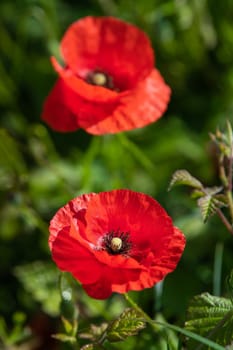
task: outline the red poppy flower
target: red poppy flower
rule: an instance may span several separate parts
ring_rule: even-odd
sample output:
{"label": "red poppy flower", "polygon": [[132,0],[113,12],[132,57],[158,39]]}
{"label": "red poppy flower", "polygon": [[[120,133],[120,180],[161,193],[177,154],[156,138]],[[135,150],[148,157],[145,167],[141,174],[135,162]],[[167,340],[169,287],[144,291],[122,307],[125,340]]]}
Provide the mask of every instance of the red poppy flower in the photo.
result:
{"label": "red poppy flower", "polygon": [[54,129],[63,132],[72,131],[82,128],[92,134],[116,133],[122,131],[142,127],[159,119],[166,109],[170,98],[170,89],[165,83],[158,70],[154,68],[154,54],[148,37],[140,30],[134,26],[118,19],[110,17],[87,17],[73,23],[66,32],[61,42],[61,53],[65,63],[63,68],[53,56],[52,63],[59,76],[59,78],[44,104],[42,119]]}
{"label": "red poppy flower", "polygon": [[108,192],[94,193],[80,196],[72,200],[57,212],[51,221],[49,243],[53,259],[61,270],[70,272],[83,286],[87,293],[93,298],[102,299],[108,298],[113,292],[124,293],[130,290],[140,290],[151,287],[175,269],[184,249],[185,243],[184,235],[173,225],[171,219],[163,208],[154,199],[147,195],[129,190],[116,190]]}

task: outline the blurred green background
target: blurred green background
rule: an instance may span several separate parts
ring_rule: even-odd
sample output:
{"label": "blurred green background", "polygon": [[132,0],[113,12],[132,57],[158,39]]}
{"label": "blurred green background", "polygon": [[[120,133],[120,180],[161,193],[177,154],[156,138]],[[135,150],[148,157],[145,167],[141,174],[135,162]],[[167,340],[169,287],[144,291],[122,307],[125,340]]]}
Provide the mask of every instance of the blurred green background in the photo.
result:
{"label": "blurred green background", "polygon": [[[154,310],[161,310],[168,321],[182,324],[188,300],[194,295],[206,291],[222,295],[226,294],[225,279],[232,268],[232,237],[222,226],[218,219],[214,218],[204,225],[199,211],[184,189],[167,190],[172,174],[176,169],[185,168],[207,185],[218,185],[215,155],[207,134],[225,126],[226,119],[233,121],[233,4],[231,0],[218,1],[196,0],[87,0],[83,1],[41,0],[2,0],[0,6],[0,103],[1,119],[0,142],[0,260],[0,344],[5,349],[66,349],[73,348],[51,339],[51,335],[59,330],[60,305],[65,304],[65,313],[69,311],[69,298],[61,301],[58,282],[59,274],[51,260],[47,244],[49,221],[59,207],[81,193],[95,192],[117,188],[128,188],[150,194],[163,205],[187,237],[187,247],[177,270],[166,278],[161,288],[141,292],[140,301],[144,309],[153,315]],[[155,50],[156,65],[172,89],[172,98],[168,110],[161,120],[147,127],[122,134],[99,137],[86,134],[83,130],[68,134],[60,134],[52,131],[39,120],[43,103],[56,80],[56,74],[51,66],[49,57],[58,50],[59,41],[67,27],[74,21],[86,15],[112,15],[133,23],[144,30],[150,37]],[[105,302],[96,302],[86,296],[76,285],[77,291],[75,299],[85,323],[111,319],[121,311],[125,304],[119,295]],[[137,349],[155,349],[155,341],[144,331],[141,342],[137,340]],[[135,339],[112,348],[135,349]],[[133,294],[135,299],[139,299],[139,292]],[[218,268],[223,272],[219,279],[219,275]]]}

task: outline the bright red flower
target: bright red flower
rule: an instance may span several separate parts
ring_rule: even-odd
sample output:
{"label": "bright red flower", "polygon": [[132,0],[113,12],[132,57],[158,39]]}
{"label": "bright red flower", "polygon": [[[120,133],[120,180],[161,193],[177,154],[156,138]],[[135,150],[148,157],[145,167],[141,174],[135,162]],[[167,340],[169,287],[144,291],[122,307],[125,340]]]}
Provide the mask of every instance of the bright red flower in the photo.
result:
{"label": "bright red flower", "polygon": [[60,76],[44,105],[42,117],[53,129],[63,132],[72,131],[82,128],[92,134],[116,133],[122,131],[142,127],[155,121],[162,116],[167,107],[170,97],[170,89],[165,83],[158,70],[154,68],[154,54],[148,37],[140,30],[134,26],[118,19],[110,17],[87,17],[73,23],[66,32],[61,42],[61,53],[65,63],[65,67],[61,66],[53,56],[52,62],[55,69]]}
{"label": "bright red flower", "polygon": [[171,219],[163,208],[152,198],[145,194],[122,189],[97,194],[93,193],[80,196],[72,200],[57,212],[51,221],[49,243],[53,259],[61,271],[69,271],[83,286],[87,293],[93,298],[102,299],[108,298],[113,292],[124,293],[130,290],[140,290],[151,287],[175,269],[184,249],[185,243],[184,235],[173,225]]}

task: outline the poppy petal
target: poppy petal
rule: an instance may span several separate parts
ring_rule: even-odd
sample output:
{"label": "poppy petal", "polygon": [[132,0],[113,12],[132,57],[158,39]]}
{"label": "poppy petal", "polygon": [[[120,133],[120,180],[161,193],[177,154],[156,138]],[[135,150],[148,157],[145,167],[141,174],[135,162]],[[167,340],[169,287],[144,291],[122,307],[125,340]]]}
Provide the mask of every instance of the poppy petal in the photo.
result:
{"label": "poppy petal", "polygon": [[118,268],[114,269],[110,269],[106,267],[103,274],[102,278],[98,281],[92,284],[84,285],[83,286],[87,293],[92,297],[99,299],[105,299],[109,297],[113,292],[124,293],[132,289],[133,286],[137,288],[133,290],[139,290],[145,288],[138,284],[138,279],[140,275],[140,269],[136,270],[124,269],[125,268],[120,269]]}
{"label": "poppy petal", "polygon": [[180,230],[178,228],[174,227],[174,234],[172,238],[169,243],[168,247],[161,252],[159,256],[154,258],[153,260],[153,264],[151,269],[152,275],[155,279],[155,283],[163,278],[169,273],[173,271],[176,267],[178,262],[180,259],[184,249],[186,241],[184,236]]}
{"label": "poppy petal", "polygon": [[53,242],[52,249],[52,257],[55,262],[60,270],[69,272],[78,280],[82,283],[93,283],[99,280],[102,275],[102,266],[91,252],[79,243],[79,241],[70,236],[68,228],[65,228],[57,234],[56,238]]}
{"label": "poppy petal", "polygon": [[102,300],[106,299],[110,297],[113,291],[112,290],[111,284],[104,278],[99,280],[94,283],[90,284],[84,284],[82,285],[88,295],[93,298]]}
{"label": "poppy petal", "polygon": [[64,83],[62,79],[59,79],[56,83],[54,87],[47,98],[44,104],[41,118],[52,128],[57,131],[62,132],[76,131],[79,128],[77,116],[68,108],[69,104],[69,101],[75,98],[74,94],[71,89],[68,88]]}
{"label": "poppy petal", "polygon": [[83,98],[87,100],[91,100],[91,102],[102,102],[115,101],[119,94],[118,92],[108,89],[104,87],[93,85],[86,82],[73,73],[73,71],[67,68],[63,68],[57,61],[53,56],[51,59],[54,68],[67,85],[69,87],[75,92],[76,92],[78,96]]}
{"label": "poppy petal", "polygon": [[[159,119],[166,110],[170,97],[170,89],[166,84],[158,71],[154,68],[154,54],[149,39],[144,32],[133,25],[112,17],[94,17],[90,16],[79,20],[72,24],[65,33],[61,42],[61,49],[65,64],[63,68],[53,56],[51,59],[53,66],[60,78],[47,98],[43,108],[42,117],[53,129],[62,132],[74,131],[81,128],[92,134],[98,135],[125,131],[145,126]],[[106,86],[96,85],[89,79],[97,72],[106,76]]]}
{"label": "poppy petal", "polygon": [[135,258],[140,255],[140,251],[150,250],[154,250],[158,251],[167,244],[167,241],[171,236],[173,232],[173,227],[171,219],[160,205],[151,197],[147,195],[129,190],[114,190],[109,192],[102,192],[93,197],[90,201],[86,213],[86,219],[87,223],[86,232],[89,241],[97,245],[102,236],[113,231],[118,231],[126,233],[129,232],[133,245],[138,248],[132,248],[132,253]]}
{"label": "poppy petal", "polygon": [[128,94],[123,95],[120,99],[116,107],[113,111],[112,114],[87,128],[86,126],[86,131],[92,134],[100,135],[107,133],[115,133],[123,131],[131,130],[135,128],[143,127],[159,119],[163,114],[167,108],[168,103],[170,99],[171,91],[164,81],[158,70],[154,69],[150,75],[133,90]]}
{"label": "poppy petal", "polygon": [[[49,232],[50,230],[49,243],[50,249],[54,248],[53,247],[53,243],[55,240],[58,234],[65,227],[69,227],[70,229],[72,225],[74,225],[75,220],[83,218],[82,217],[82,211],[86,209],[89,201],[96,195],[95,193],[91,193],[89,194],[82,195],[80,196],[75,198],[68,203],[63,207],[59,209],[50,222]],[[79,230],[78,225],[76,225],[76,238],[78,238],[78,232]]]}
{"label": "poppy petal", "polygon": [[88,70],[96,70],[97,68],[104,71],[113,77],[117,86],[122,90],[129,89],[149,74],[154,65],[154,54],[149,40],[145,33],[133,25],[112,17],[93,17],[89,16],[79,20],[74,23],[69,27],[64,36],[61,43],[61,49],[63,57],[66,63],[72,70],[76,74],[84,78]]}

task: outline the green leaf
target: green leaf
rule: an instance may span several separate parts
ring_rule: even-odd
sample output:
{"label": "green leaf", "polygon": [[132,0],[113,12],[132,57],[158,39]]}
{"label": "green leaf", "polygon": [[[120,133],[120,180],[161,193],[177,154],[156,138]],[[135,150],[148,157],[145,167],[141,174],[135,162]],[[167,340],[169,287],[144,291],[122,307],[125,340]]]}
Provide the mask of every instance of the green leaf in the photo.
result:
{"label": "green leaf", "polygon": [[209,195],[213,196],[220,201],[222,201],[222,202],[225,206],[227,202],[227,198],[223,194],[219,194],[223,189],[224,188],[219,186],[215,186],[213,187],[207,187],[200,189],[194,189],[192,192],[192,193],[191,197],[195,199],[203,197],[207,195]]}
{"label": "green leaf", "polygon": [[217,209],[225,205],[224,203],[213,196],[208,194],[198,199],[197,203],[201,210],[202,217],[204,222],[206,222],[209,217],[215,213]]}
{"label": "green leaf", "polygon": [[61,317],[62,323],[63,324],[66,334],[72,334],[73,330],[73,324],[68,320],[64,317],[63,316]]}
{"label": "green leaf", "polygon": [[221,186],[214,186],[212,187],[206,187],[204,188],[204,192],[208,195],[215,195],[223,190],[223,187]]}
{"label": "green leaf", "polygon": [[194,189],[191,194],[191,198],[193,199],[197,199],[202,197],[205,196],[205,192],[202,190],[198,189]]}
{"label": "green leaf", "polygon": [[[233,326],[233,305],[230,299],[219,297],[213,296],[207,293],[204,293],[193,298],[188,308],[187,315],[187,319],[185,323],[185,328],[190,331],[194,332],[209,339],[213,340],[219,344],[225,346],[230,344],[233,340],[233,334],[232,330]],[[188,349],[192,349],[194,345],[193,342],[188,342]]]}
{"label": "green leaf", "polygon": [[67,335],[62,333],[57,333],[59,334],[53,334],[52,337],[56,339],[61,341],[62,342],[68,342],[73,344],[77,342],[75,341],[77,341],[75,337]]}
{"label": "green leaf", "polygon": [[173,187],[181,185],[185,185],[196,188],[197,189],[203,189],[203,186],[200,181],[191,175],[188,171],[184,170],[180,169],[182,170],[177,170],[173,175],[170,183],[169,186],[168,190],[171,190]]}
{"label": "green leaf", "polygon": [[98,326],[91,324],[89,329],[85,332],[83,332],[79,333],[79,337],[83,339],[87,339],[94,342],[98,341],[102,336],[105,332],[108,326],[108,324],[107,323],[103,323]]}
{"label": "green leaf", "polygon": [[119,317],[119,318],[114,321],[108,326],[107,331],[107,338],[110,342],[114,342],[121,341],[125,339],[130,336],[135,335],[141,330],[144,328],[146,324],[142,317],[141,313],[131,308],[127,308]]}

